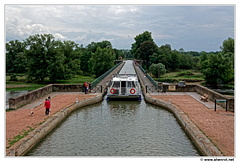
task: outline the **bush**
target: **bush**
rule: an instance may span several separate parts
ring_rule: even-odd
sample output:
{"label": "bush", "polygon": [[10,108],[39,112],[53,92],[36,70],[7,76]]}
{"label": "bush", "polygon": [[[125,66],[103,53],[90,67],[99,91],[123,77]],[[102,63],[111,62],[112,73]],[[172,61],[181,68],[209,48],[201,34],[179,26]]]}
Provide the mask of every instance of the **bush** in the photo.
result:
{"label": "bush", "polygon": [[163,63],[160,63],[156,64],[151,64],[150,68],[149,66],[149,71],[151,72],[154,77],[160,77],[160,76],[165,74],[166,72],[165,65],[161,64]]}
{"label": "bush", "polygon": [[10,77],[10,81],[18,81],[18,79],[16,75],[17,74],[12,74]]}

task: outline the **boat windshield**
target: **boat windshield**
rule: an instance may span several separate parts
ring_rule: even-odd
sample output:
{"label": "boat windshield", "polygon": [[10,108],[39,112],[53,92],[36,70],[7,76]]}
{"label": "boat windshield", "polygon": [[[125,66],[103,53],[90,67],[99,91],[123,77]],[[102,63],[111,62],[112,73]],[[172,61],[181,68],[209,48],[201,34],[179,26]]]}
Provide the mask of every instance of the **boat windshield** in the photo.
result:
{"label": "boat windshield", "polygon": [[127,83],[127,87],[134,87],[135,89],[136,86],[134,82],[135,81],[128,81]]}
{"label": "boat windshield", "polygon": [[112,87],[115,88],[119,88],[120,86],[120,81],[114,81]]}

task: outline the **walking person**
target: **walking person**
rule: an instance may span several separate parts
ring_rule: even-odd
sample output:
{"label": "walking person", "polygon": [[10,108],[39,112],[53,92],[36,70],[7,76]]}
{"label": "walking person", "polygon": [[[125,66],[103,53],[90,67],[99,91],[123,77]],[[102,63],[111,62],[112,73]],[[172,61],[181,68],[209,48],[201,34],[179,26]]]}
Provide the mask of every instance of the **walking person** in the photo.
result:
{"label": "walking person", "polygon": [[92,88],[91,83],[92,82],[88,82],[89,88],[89,93],[91,93]]}
{"label": "walking person", "polygon": [[83,84],[85,93],[86,95],[88,92],[88,85],[87,81]]}
{"label": "walking person", "polygon": [[51,98],[52,97],[48,96],[48,99],[51,103]]}
{"label": "walking person", "polygon": [[49,99],[46,99],[45,102],[44,106],[45,108],[45,115],[49,115],[50,107],[50,103]]}

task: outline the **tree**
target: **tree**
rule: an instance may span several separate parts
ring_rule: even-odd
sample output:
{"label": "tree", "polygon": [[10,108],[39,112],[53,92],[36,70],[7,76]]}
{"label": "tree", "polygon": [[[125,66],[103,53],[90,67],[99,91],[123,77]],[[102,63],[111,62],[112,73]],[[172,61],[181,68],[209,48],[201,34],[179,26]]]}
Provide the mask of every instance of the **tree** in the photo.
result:
{"label": "tree", "polygon": [[87,50],[93,52],[91,53],[95,53],[98,47],[103,48],[101,49],[105,48],[109,48],[112,49],[112,47],[111,42],[104,40],[106,41],[98,42],[91,42],[91,44],[87,45],[87,49],[86,47]]}
{"label": "tree", "polygon": [[67,79],[71,78],[76,75],[76,74],[81,73],[80,66],[81,51],[76,43],[71,41],[62,41],[64,42],[59,42],[60,47],[59,51],[65,56],[64,63],[64,75],[62,79]]}
{"label": "tree", "polygon": [[[154,56],[156,57],[155,60],[156,60],[155,63],[160,63],[164,64],[166,68],[168,71],[172,71],[172,54],[171,45],[169,44],[165,44],[167,45],[163,45],[158,48],[158,53]],[[152,60],[155,58],[151,58]]]}
{"label": "tree", "polygon": [[229,37],[226,41],[225,39],[223,43],[221,47],[220,45],[220,49],[221,49],[223,53],[228,53],[229,52],[234,53],[234,39],[230,38]]}
{"label": "tree", "polygon": [[108,48],[103,48],[98,47],[95,53],[92,53],[92,56],[90,60],[89,59],[89,63],[91,66],[91,70],[92,74],[96,75],[98,77],[114,66],[114,61],[116,57],[112,49]]}
{"label": "tree", "polygon": [[234,40],[230,38],[226,39],[228,40],[224,40],[223,44],[220,48],[223,50],[220,52],[218,52],[209,54],[203,53],[201,56],[201,70],[204,75],[205,75],[205,79],[207,83],[213,84],[215,85],[221,83],[226,83],[234,81]]}
{"label": "tree", "polygon": [[138,55],[137,51],[141,44],[146,41],[153,41],[151,34],[151,32],[146,31],[141,34],[137,35],[134,39],[135,39],[135,43],[132,44],[131,52],[134,54],[135,58],[140,59],[140,57]]}
{"label": "tree", "polygon": [[145,64],[147,69],[150,65],[150,57],[157,51],[157,47],[155,43],[153,41],[147,40],[149,41],[146,41],[142,43],[141,44],[136,53],[137,53],[138,57],[142,60],[145,60],[146,63]]}
{"label": "tree", "polygon": [[56,73],[55,69],[51,67],[56,67],[52,65],[55,63],[56,59],[61,58],[56,56],[60,52],[56,52],[55,45],[55,41],[53,35],[49,34],[35,34],[37,35],[32,35],[27,38],[25,42],[27,46],[26,49],[26,54],[28,61],[28,66],[27,64],[28,72],[28,79],[34,81],[40,82],[43,83],[45,78],[49,76],[52,73]]}
{"label": "tree", "polygon": [[159,64],[151,64],[151,66],[149,68],[150,71],[154,77],[158,77],[159,79],[160,75],[162,75],[166,73],[166,71],[165,66],[161,63],[157,63]]}
{"label": "tree", "polygon": [[10,43],[6,43],[6,72],[9,73],[23,73],[27,71],[26,68],[26,64],[27,62],[24,51],[25,51],[25,43],[21,42],[17,40],[13,41],[8,42]]}
{"label": "tree", "polygon": [[209,58],[206,60],[202,62],[202,72],[205,76],[205,78],[206,82],[212,84],[216,85],[220,83],[226,83],[232,80],[233,78],[233,72],[231,66],[231,61],[229,61],[229,58],[225,57],[223,53],[219,53],[221,54],[210,54]]}
{"label": "tree", "polygon": [[88,75],[90,73],[91,69],[91,67],[90,67],[88,62],[92,56],[92,52],[85,49],[85,50],[82,51],[82,55],[80,57],[81,62],[80,63],[81,70],[82,70],[84,75]]}
{"label": "tree", "polygon": [[132,44],[131,52],[133,53],[135,58],[138,59],[144,60],[146,68],[148,68],[150,64],[150,59],[152,54],[153,55],[157,50],[157,46],[154,42],[151,35],[151,32],[146,31],[141,34],[137,35],[134,39],[135,39],[135,43]]}

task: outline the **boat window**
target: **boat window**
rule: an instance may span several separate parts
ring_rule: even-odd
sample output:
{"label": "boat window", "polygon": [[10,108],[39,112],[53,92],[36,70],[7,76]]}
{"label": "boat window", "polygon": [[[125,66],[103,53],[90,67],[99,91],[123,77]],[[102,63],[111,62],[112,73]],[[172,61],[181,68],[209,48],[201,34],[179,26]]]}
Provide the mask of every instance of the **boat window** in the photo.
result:
{"label": "boat window", "polygon": [[121,87],[120,86],[120,81],[115,81],[114,80],[113,85],[112,87],[117,88]]}
{"label": "boat window", "polygon": [[135,85],[134,81],[128,81],[127,86],[130,87],[135,87]]}

